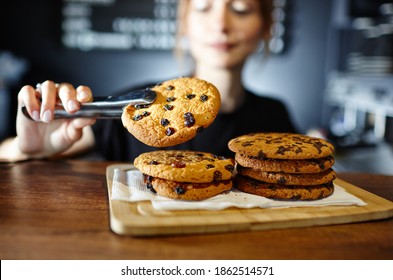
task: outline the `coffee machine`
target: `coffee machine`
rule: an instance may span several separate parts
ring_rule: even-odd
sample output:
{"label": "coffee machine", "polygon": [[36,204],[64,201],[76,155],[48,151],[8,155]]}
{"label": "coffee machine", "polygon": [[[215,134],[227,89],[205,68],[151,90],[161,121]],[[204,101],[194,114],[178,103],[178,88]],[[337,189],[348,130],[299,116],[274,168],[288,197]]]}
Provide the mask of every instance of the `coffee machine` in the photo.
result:
{"label": "coffee machine", "polygon": [[332,13],[333,16],[329,30],[329,41],[327,63],[327,79],[324,97],[325,105],[324,119],[330,134],[338,146],[347,147],[363,145],[374,145],[384,141],[393,142],[392,132],[393,126],[393,2],[388,0],[335,0]]}

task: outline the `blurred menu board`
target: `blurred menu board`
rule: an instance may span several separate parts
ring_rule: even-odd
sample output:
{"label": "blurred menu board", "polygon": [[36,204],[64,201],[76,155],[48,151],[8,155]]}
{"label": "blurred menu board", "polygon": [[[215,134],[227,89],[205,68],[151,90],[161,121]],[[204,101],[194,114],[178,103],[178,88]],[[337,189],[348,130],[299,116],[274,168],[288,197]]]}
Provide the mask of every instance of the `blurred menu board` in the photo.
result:
{"label": "blurred menu board", "polygon": [[104,50],[129,50],[133,49],[146,50],[168,50],[173,48],[175,41],[177,0],[63,0],[62,5],[62,22],[61,26],[62,32],[62,44],[68,48],[86,51],[99,49]]}

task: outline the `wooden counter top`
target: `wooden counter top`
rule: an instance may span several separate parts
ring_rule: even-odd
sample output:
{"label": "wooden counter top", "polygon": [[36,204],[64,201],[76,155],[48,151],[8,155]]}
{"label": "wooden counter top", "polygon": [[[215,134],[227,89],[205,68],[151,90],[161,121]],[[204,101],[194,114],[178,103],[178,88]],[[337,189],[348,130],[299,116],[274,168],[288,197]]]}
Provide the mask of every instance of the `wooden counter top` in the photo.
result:
{"label": "wooden counter top", "polygon": [[[114,162],[102,162],[69,160],[71,161],[31,161],[12,164],[0,164],[0,259],[7,259],[393,259],[393,219],[338,225],[244,232],[197,234],[179,236],[143,237],[120,236],[112,232],[109,225],[108,197],[105,174],[106,167]],[[339,173],[339,178],[386,199],[393,201],[393,176],[353,173]]]}

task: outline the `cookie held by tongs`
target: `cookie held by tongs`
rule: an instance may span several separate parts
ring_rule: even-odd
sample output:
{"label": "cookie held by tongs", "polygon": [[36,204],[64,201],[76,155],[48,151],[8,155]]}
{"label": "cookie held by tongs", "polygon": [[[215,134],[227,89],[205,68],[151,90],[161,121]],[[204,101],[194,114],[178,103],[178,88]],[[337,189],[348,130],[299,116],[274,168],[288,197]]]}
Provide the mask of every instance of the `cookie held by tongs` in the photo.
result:
{"label": "cookie held by tongs", "polygon": [[121,119],[124,126],[132,135],[142,142],[150,146],[159,147],[165,147],[172,146],[183,143],[193,138],[205,128],[211,125],[218,113],[221,105],[220,94],[216,87],[207,81],[195,78],[184,77],[163,82],[155,87],[151,88],[157,95],[156,99],[152,104],[142,105],[129,105],[124,108]]}

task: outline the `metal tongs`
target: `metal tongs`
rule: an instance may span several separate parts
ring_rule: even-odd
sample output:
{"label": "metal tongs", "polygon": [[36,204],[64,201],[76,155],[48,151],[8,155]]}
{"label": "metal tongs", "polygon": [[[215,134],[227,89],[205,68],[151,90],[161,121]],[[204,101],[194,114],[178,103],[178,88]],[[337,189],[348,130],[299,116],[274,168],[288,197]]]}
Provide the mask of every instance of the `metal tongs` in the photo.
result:
{"label": "metal tongs", "polygon": [[[54,119],[67,118],[79,118],[83,117],[88,118],[98,118],[113,119],[120,118],[122,114],[124,107],[128,105],[146,105],[150,104],[154,102],[156,98],[156,92],[148,88],[146,89],[134,90],[121,95],[115,96],[104,96],[96,97],[94,102],[80,104],[80,109],[76,112],[71,114],[67,112],[61,104],[56,105],[54,112]],[[23,114],[30,119],[32,119],[27,110],[23,105],[22,110]],[[38,90],[41,84],[37,84],[37,88]]]}

